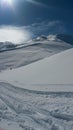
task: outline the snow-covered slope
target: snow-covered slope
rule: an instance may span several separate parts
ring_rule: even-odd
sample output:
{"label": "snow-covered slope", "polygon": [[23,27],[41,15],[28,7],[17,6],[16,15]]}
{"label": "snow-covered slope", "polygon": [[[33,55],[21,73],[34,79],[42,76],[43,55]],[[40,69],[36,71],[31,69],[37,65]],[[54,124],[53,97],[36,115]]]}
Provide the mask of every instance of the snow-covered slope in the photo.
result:
{"label": "snow-covered slope", "polygon": [[4,70],[7,69],[20,67],[31,63],[37,61],[46,57],[48,57],[55,54],[68,49],[73,47],[73,46],[69,44],[62,41],[61,42],[59,41],[55,41],[47,40],[47,39],[43,37],[43,38],[37,41],[38,40],[33,41],[35,40],[32,40],[24,44],[16,45],[12,44],[8,42],[7,42],[0,44],[0,70]]}
{"label": "snow-covered slope", "polygon": [[5,71],[1,73],[0,74],[0,80],[3,80],[8,81],[8,82],[23,88],[26,87],[26,88],[39,90],[44,88],[45,91],[45,87],[46,88],[51,91],[73,91],[73,49],[69,49],[71,50],[68,50],[64,52],[57,54],[48,58],[46,58],[42,60],[26,66],[24,67],[22,67],[18,69],[11,70]]}
{"label": "snow-covered slope", "polygon": [[[28,45],[20,45],[23,47],[16,49],[0,53],[0,70],[3,70],[0,73],[0,129],[5,130],[73,130],[73,49],[68,48],[72,48],[72,46],[53,36],[49,36],[49,39],[47,39],[43,36],[41,39],[35,40],[28,42]],[[26,66],[23,65],[25,65],[40,59],[44,59]],[[7,68],[11,68],[8,70],[3,71]],[[31,90],[26,90],[28,89],[33,89]],[[60,51],[65,51],[63,52]],[[58,54],[55,53],[60,53]],[[19,68],[16,67],[21,67]]]}
{"label": "snow-covered slope", "polygon": [[10,42],[6,42],[8,41],[4,42],[0,42],[0,52],[12,49],[15,49],[16,47],[16,45]]}
{"label": "snow-covered slope", "polygon": [[43,35],[42,35],[25,43],[19,44],[15,44],[8,41],[4,42],[0,42],[0,52],[6,51],[13,50],[26,47],[34,45],[32,46],[35,46],[37,42],[38,46],[40,42],[42,44],[43,43],[47,44],[45,43],[48,43],[48,45],[52,44],[52,40],[53,41],[55,45],[56,45],[56,44],[60,46],[60,45],[66,47],[72,47],[69,45],[73,45],[73,37],[69,35],[62,34],[52,35],[52,34],[47,36]]}

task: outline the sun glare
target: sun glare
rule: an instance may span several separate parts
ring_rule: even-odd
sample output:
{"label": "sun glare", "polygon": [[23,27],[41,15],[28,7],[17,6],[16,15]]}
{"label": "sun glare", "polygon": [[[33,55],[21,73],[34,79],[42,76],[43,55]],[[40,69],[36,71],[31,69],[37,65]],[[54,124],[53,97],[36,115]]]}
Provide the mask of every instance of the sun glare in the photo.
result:
{"label": "sun glare", "polygon": [[1,4],[2,8],[10,6],[12,7],[13,5],[13,0],[1,0]]}
{"label": "sun glare", "polygon": [[3,0],[4,3],[8,4],[12,4],[12,0]]}
{"label": "sun glare", "polygon": [[1,9],[4,10],[8,8],[11,8],[15,14],[15,10],[14,1],[12,0],[2,0],[0,1]]}

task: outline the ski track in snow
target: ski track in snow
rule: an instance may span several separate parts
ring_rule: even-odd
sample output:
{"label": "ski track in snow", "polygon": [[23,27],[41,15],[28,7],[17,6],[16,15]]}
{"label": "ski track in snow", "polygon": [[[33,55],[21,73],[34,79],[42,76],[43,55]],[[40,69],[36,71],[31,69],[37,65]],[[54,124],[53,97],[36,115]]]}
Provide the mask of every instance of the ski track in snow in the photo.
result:
{"label": "ski track in snow", "polygon": [[19,88],[15,87],[12,85],[7,83],[1,82],[0,83],[0,127],[4,129],[5,130],[42,130],[72,130],[73,128],[73,93],[63,93],[65,92],[58,93],[44,92],[40,92],[29,90]]}

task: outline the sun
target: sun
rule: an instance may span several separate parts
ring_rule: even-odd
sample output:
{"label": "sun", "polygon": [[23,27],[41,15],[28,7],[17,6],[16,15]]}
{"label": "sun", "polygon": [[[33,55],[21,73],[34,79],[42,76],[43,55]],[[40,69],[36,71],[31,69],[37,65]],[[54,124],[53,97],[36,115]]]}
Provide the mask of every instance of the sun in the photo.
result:
{"label": "sun", "polygon": [[0,4],[2,12],[3,11],[7,11],[5,10],[11,9],[14,14],[16,13],[15,8],[14,0],[0,0]]}
{"label": "sun", "polygon": [[11,4],[12,2],[12,0],[2,0],[6,3]]}
{"label": "sun", "polygon": [[2,0],[2,3],[5,5],[12,5],[12,0]]}
{"label": "sun", "polygon": [[14,5],[13,0],[1,0],[0,4],[1,6],[2,11],[3,10],[9,8],[11,8],[14,12]]}

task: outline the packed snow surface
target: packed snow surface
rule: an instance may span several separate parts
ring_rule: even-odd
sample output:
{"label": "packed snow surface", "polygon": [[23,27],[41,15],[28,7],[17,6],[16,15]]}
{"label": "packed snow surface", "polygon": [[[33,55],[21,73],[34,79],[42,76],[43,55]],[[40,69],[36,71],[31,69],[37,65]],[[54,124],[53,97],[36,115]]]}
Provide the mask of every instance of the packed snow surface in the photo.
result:
{"label": "packed snow surface", "polygon": [[10,84],[6,83],[0,82],[0,126],[2,129],[3,130],[73,130],[73,93],[64,93],[66,92],[60,93],[55,93],[31,91],[29,90],[18,88]]}

